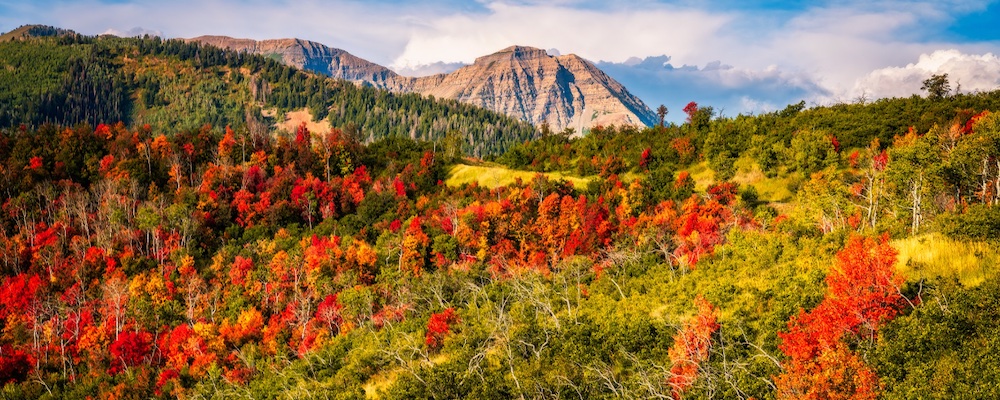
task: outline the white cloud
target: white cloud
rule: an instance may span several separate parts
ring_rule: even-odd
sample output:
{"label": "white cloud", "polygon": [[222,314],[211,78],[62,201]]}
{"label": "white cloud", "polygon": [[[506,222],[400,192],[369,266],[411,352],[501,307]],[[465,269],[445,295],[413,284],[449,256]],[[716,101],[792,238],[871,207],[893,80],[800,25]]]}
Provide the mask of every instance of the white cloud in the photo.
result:
{"label": "white cloud", "polygon": [[401,75],[411,77],[420,77],[433,75],[450,73],[466,65],[465,63],[453,63],[435,62],[435,63],[413,66],[408,66],[394,69],[395,72]]}
{"label": "white cloud", "polygon": [[888,67],[875,70],[858,80],[851,91],[855,95],[865,94],[876,97],[903,97],[921,93],[922,82],[934,74],[948,74],[952,87],[956,89],[959,84],[963,92],[995,90],[1000,87],[1000,58],[991,53],[979,54],[967,54],[955,49],[935,51],[929,54],[921,54],[916,63],[911,63],[901,67]]}
{"label": "white cloud", "polygon": [[750,69],[723,64],[716,60],[701,67],[688,65],[674,66],[667,55],[642,59],[634,58],[621,63],[601,62],[596,64],[628,88],[634,94],[642,99],[652,108],[664,103],[672,111],[667,118],[678,123],[685,118],[680,111],[690,100],[705,106],[711,106],[728,116],[740,114],[754,114],[771,111],[790,103],[827,97],[830,93],[807,74],[784,71],[772,65],[761,69]]}
{"label": "white cloud", "polygon": [[403,51],[392,63],[398,67],[426,64],[438,61],[471,63],[478,57],[512,45],[524,45],[542,48],[555,48],[591,59],[624,60],[632,56],[644,56],[657,49],[669,48],[672,55],[683,58],[698,53],[706,41],[711,41],[733,17],[726,14],[715,14],[699,10],[661,6],[645,9],[599,10],[551,5],[517,5],[496,2],[487,4],[488,12],[429,16],[425,24],[413,30]]}
{"label": "white cloud", "polygon": [[117,29],[111,28],[108,29],[104,32],[102,34],[118,36],[119,37],[138,37],[148,35],[151,37],[158,36],[162,37],[163,33],[159,31],[155,30],[146,29],[141,27],[135,27],[126,31],[121,31]]}

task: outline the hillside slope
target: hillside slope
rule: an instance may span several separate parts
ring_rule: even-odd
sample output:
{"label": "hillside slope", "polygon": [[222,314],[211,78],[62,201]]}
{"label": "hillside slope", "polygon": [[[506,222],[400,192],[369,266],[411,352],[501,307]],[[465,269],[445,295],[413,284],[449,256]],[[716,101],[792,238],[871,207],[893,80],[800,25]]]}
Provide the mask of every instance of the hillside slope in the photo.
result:
{"label": "hillside slope", "polygon": [[[536,136],[538,132],[530,125],[488,110],[452,101],[427,99],[415,94],[393,93],[297,70],[271,58],[226,50],[204,44],[172,40],[67,35],[48,37],[60,31],[55,28],[22,29],[9,35],[20,39],[0,43],[0,127],[52,123],[67,125],[123,122],[135,126],[150,125],[151,130],[172,134],[180,131],[200,129],[206,124],[219,130],[228,125],[238,130],[246,129],[258,137],[267,136],[274,121],[264,115],[282,116],[285,112],[309,109],[316,120],[328,120],[331,126],[349,131],[363,140],[374,140],[389,136],[403,136],[423,140],[437,140],[451,135],[467,154],[479,157],[500,154],[508,147]],[[341,71],[355,71],[354,77],[362,76],[356,61],[345,57]]]}

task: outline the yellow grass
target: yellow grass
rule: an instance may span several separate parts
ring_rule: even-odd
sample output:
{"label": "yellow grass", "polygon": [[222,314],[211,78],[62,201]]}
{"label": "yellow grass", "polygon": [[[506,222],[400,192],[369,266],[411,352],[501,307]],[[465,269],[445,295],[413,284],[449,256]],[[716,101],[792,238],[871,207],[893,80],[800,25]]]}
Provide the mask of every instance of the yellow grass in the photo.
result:
{"label": "yellow grass", "polygon": [[742,157],[737,163],[738,171],[734,176],[732,181],[739,184],[743,187],[752,186],[757,190],[760,200],[772,203],[782,203],[791,201],[793,198],[793,194],[787,187],[792,177],[774,178],[767,178],[757,163],[746,157]]}
{"label": "yellow grass", "polygon": [[903,239],[895,240],[891,244],[898,250],[897,269],[910,281],[916,281],[923,278],[948,277],[957,277],[962,284],[969,286],[976,286],[995,273],[1000,263],[1000,257],[994,245],[983,242],[971,242],[954,240],[936,233],[932,233]]}
{"label": "yellow grass", "polygon": [[400,371],[398,369],[383,373],[377,374],[371,378],[362,386],[365,393],[365,397],[371,399],[380,399],[380,392],[386,391],[395,382]]}
{"label": "yellow grass", "polygon": [[[446,181],[447,186],[455,186],[475,182],[484,187],[493,188],[513,184],[518,177],[524,182],[530,182],[538,172],[513,170],[494,164],[484,163],[479,165],[456,164],[449,172],[449,177]],[[585,188],[589,182],[589,179],[569,176],[559,172],[543,173],[549,180],[565,180],[571,182],[576,188]]]}
{"label": "yellow grass", "polygon": [[715,183],[715,172],[709,167],[707,162],[701,162],[690,167],[687,171],[695,183],[695,190],[699,192],[705,192],[709,186]]}

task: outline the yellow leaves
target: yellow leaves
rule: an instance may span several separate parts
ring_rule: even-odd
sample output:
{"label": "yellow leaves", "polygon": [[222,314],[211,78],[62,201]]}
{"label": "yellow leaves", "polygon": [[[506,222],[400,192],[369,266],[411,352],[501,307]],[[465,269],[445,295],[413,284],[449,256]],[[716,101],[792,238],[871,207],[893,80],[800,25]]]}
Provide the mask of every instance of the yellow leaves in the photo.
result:
{"label": "yellow leaves", "polygon": [[217,275],[221,274],[224,269],[225,269],[227,265],[226,260],[228,258],[226,254],[221,251],[215,255],[212,259],[213,263],[209,267],[211,271]]}
{"label": "yellow leaves", "polygon": [[489,245],[486,236],[481,236],[479,240],[478,246],[477,257],[478,260],[485,260],[488,254]]}
{"label": "yellow leaves", "polygon": [[178,267],[178,271],[182,276],[186,276],[195,273],[195,269],[194,268],[195,262],[194,258],[190,255],[184,255],[181,259]]}
{"label": "yellow leaves", "polygon": [[374,266],[377,260],[377,254],[374,249],[370,245],[363,241],[358,240],[354,240],[348,249],[346,255],[346,260],[351,263],[361,266]]}

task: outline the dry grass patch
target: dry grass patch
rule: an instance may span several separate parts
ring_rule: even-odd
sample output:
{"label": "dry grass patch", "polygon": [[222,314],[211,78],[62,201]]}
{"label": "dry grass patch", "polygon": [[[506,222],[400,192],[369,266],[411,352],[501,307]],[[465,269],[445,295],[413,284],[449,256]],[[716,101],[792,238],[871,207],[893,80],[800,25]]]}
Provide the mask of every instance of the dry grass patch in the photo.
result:
{"label": "dry grass patch", "polygon": [[330,131],[331,127],[330,123],[326,119],[319,121],[313,121],[312,116],[308,108],[300,110],[287,112],[283,117],[276,118],[275,128],[294,134],[297,130],[301,123],[305,122],[310,132],[315,133],[325,133]]}
{"label": "dry grass patch", "polygon": [[518,178],[525,182],[529,182],[537,175],[541,174],[552,180],[565,180],[571,182],[576,188],[585,188],[591,179],[568,176],[559,172],[543,173],[528,171],[513,170],[499,165],[488,163],[476,165],[457,164],[451,168],[446,184],[453,187],[474,182],[483,187],[492,188],[513,184]]}
{"label": "dry grass patch", "polygon": [[895,240],[891,243],[899,252],[896,268],[910,281],[940,277],[957,277],[962,284],[969,286],[976,286],[995,273],[1000,262],[1000,257],[994,245],[986,242],[973,242],[954,240],[937,233],[931,233],[908,238]]}

